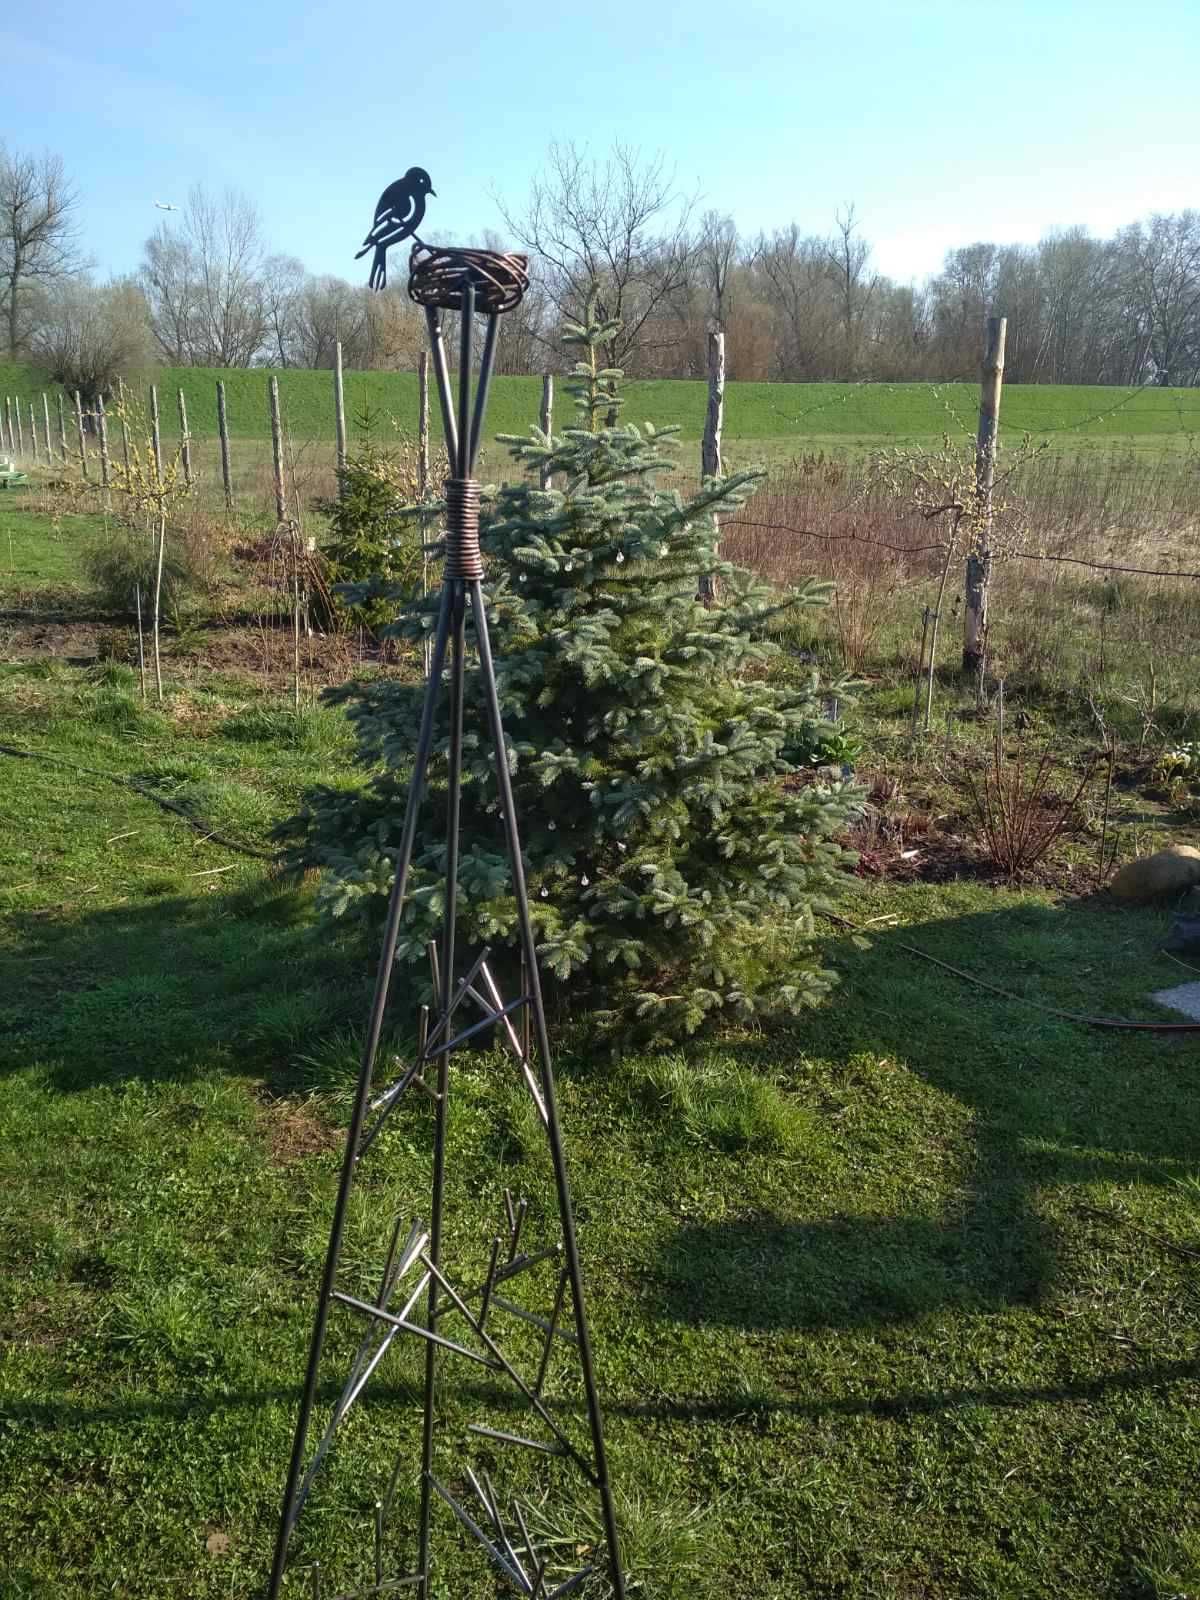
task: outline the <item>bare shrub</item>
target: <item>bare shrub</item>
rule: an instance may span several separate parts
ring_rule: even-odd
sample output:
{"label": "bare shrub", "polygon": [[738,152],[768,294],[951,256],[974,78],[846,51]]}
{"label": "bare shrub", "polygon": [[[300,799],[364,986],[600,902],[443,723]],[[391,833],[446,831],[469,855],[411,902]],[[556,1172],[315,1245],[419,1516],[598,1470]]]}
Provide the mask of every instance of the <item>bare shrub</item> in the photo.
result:
{"label": "bare shrub", "polygon": [[1051,749],[1046,748],[1034,766],[1027,761],[1022,746],[1013,760],[1008,759],[999,736],[994,739],[990,758],[979,781],[969,771],[966,775],[976,814],[975,842],[1011,882],[1022,877],[1044,858],[1054,843],[1075,823],[1078,807],[1096,770],[1095,758],[1089,760],[1075,787],[1063,784],[1056,776]]}

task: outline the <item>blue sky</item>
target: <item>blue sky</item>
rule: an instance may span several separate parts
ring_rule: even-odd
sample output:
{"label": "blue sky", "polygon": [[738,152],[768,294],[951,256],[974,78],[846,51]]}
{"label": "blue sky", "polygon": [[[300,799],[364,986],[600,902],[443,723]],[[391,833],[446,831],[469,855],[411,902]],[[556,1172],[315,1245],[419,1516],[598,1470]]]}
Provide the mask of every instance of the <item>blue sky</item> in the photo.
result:
{"label": "blue sky", "polygon": [[81,189],[83,231],[101,271],[135,268],[144,238],[162,218],[153,200],[182,201],[191,182],[241,187],[260,206],[273,247],[301,257],[312,270],[358,275],[353,256],[382,187],[415,161],[428,167],[439,194],[425,236],[468,238],[500,223],[493,192],[520,200],[551,139],[574,138],[601,152],[615,139],[668,153],[682,188],[701,191],[702,205],[731,213],[746,233],[794,220],[806,231],[825,231],[839,205],[854,200],[879,267],[904,281],[935,271],[947,246],[980,238],[1033,241],[1054,224],[1083,223],[1099,234],[1147,212],[1200,205],[1200,13],[1195,0],[1010,2],[994,9],[972,0],[808,4],[808,0],[672,0],[655,6],[619,0],[562,8],[470,0],[457,8],[366,0],[336,5],[258,0],[193,4],[123,0],[97,11],[53,1],[9,8],[0,23],[1,137],[13,147],[57,150]]}

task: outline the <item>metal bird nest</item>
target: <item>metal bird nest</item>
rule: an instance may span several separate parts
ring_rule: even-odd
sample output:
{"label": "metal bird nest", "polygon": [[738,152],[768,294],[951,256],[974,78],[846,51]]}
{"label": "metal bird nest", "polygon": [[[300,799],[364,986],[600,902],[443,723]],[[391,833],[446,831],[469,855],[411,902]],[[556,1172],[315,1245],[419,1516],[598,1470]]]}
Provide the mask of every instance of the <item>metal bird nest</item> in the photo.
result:
{"label": "metal bird nest", "polygon": [[464,248],[434,247],[416,243],[411,252],[408,291],[411,299],[422,306],[454,311],[462,310],[465,288],[474,287],[476,310],[481,313],[498,314],[514,309],[522,300],[529,285],[528,258],[523,254]]}

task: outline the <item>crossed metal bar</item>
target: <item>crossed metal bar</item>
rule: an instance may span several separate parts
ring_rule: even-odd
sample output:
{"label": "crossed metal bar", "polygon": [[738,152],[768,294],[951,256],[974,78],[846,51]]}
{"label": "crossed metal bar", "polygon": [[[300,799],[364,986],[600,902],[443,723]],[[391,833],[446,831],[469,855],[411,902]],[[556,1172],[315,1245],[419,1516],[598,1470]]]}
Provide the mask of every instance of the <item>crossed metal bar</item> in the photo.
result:
{"label": "crossed metal bar", "polygon": [[[384,1525],[403,1465],[397,1461],[385,1498],[375,1504],[375,1581],[352,1596],[380,1595],[411,1587],[419,1600],[432,1600],[433,1502],[443,1500],[461,1526],[483,1545],[498,1573],[530,1600],[564,1600],[594,1569],[586,1567],[551,1589],[518,1503],[513,1507],[522,1536],[514,1543],[488,1476],[465,1472],[485,1515],[472,1517],[434,1472],[437,1372],[443,1354],[456,1355],[505,1375],[550,1435],[540,1440],[472,1423],[468,1430],[477,1437],[571,1459],[599,1496],[607,1569],[614,1600],[624,1600],[625,1590],[536,951],[483,592],[474,471],[495,357],[499,314],[487,314],[477,382],[471,395],[475,290],[469,276],[462,288],[457,408],[454,403],[440,311],[426,306],[427,326],[448,454],[446,559],[429,672],[379,962],[317,1304],[267,1597],[278,1600],[292,1535],[338,1429],[399,1334],[413,1335],[425,1344],[425,1358],[416,1571],[392,1579],[383,1576]],[[547,1136],[554,1174],[562,1245],[531,1253],[519,1251],[526,1210],[505,1191],[509,1259],[501,1262],[502,1238],[494,1237],[486,1277],[474,1291],[459,1291],[445,1271],[442,1255],[450,1065],[453,1052],[486,1029],[494,1029],[514,1055]],[[468,608],[470,612],[516,907],[521,957],[521,994],[506,1003],[483,951],[458,973],[458,875]],[[371,1092],[447,663],[449,706],[445,891],[440,947],[430,945],[435,1006],[420,1010],[417,1055],[387,1089]],[[435,1120],[429,1224],[413,1223],[402,1249],[398,1222],[375,1300],[350,1294],[337,1279],[355,1170],[411,1087],[432,1100]],[[329,1317],[335,1305],[367,1318],[368,1326],[329,1422],[310,1457],[308,1443]],[[563,1341],[578,1363],[585,1394],[590,1449],[582,1449],[557,1420],[543,1395],[555,1341]],[[517,1318],[544,1335],[537,1378],[524,1378],[486,1327],[493,1311]],[[553,1310],[548,1320],[496,1291],[501,1284],[553,1257],[558,1261]],[[461,1316],[477,1349],[442,1332],[446,1318]],[[454,1016],[467,1000],[483,1015],[453,1032]],[[309,1569],[313,1596],[325,1600],[319,1563]],[[410,1277],[400,1309],[391,1308],[402,1282]],[[573,1328],[563,1326],[568,1297]],[[415,1313],[424,1295],[424,1319]]]}

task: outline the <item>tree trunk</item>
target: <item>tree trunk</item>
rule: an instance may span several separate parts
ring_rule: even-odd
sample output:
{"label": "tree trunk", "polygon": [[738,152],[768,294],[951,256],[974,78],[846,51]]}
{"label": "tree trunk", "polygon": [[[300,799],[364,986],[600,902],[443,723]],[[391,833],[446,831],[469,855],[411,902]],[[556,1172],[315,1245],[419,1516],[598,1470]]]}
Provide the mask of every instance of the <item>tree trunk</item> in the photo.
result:
{"label": "tree trunk", "polygon": [[166,516],[165,511],[160,510],[158,518],[158,542],[152,620],[154,662],[157,698],[160,705],[163,700],[163,691],[160,652],[160,630],[161,592],[165,550]]}
{"label": "tree trunk", "polygon": [[[706,479],[722,476],[722,463],[721,452],[725,379],[725,352],[723,331],[715,329],[709,332],[707,344],[708,372],[708,404],[702,444],[702,477]],[[716,598],[716,579],[711,573],[701,578],[699,594],[702,600],[710,601]],[[718,540],[714,537],[713,553],[715,558],[719,548]],[[714,515],[714,534],[719,535],[719,526]]]}
{"label": "tree trunk", "polygon": [[964,637],[962,663],[964,673],[982,675],[986,648],[989,592],[992,562],[991,540],[992,522],[992,503],[998,423],[1003,378],[1006,332],[1006,318],[992,317],[987,322],[987,340],[982,376],[976,454],[976,514],[973,520],[971,546],[967,557],[964,614]]}

